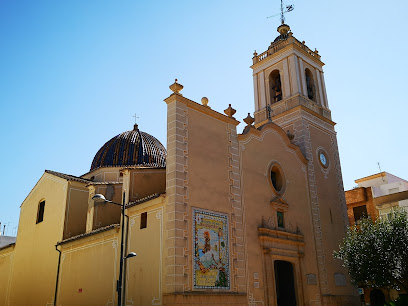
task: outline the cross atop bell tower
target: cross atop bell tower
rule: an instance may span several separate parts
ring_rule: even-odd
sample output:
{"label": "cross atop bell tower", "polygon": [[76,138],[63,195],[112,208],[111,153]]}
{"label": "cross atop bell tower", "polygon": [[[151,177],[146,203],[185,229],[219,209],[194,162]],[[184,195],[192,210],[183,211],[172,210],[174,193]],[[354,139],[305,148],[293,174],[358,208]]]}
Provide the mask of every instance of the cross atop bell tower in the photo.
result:
{"label": "cross atop bell tower", "polygon": [[260,54],[254,53],[252,69],[253,69],[255,113],[255,125],[259,126],[268,121],[268,111],[267,106],[271,106],[272,116],[272,121],[276,117],[288,111],[293,108],[301,105],[318,114],[330,120],[331,116],[328,106],[322,67],[325,64],[321,61],[321,57],[316,49],[314,51],[307,47],[304,41],[301,42],[294,37],[288,25],[283,22],[276,30],[280,33],[271,44],[266,51]]}

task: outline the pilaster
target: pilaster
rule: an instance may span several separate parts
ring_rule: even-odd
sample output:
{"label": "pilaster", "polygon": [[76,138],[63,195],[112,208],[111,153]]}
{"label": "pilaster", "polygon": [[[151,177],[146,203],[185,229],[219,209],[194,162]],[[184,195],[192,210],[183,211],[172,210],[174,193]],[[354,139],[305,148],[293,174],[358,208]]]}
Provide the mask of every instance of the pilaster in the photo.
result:
{"label": "pilaster", "polygon": [[323,95],[322,84],[321,80],[321,76],[320,71],[316,68],[315,70],[317,81],[319,93],[319,96],[320,104],[324,106],[325,105]]}
{"label": "pilaster", "polygon": [[298,60],[296,55],[292,54],[288,59],[289,59],[289,73],[290,77],[291,93],[293,95],[301,93],[300,83],[299,74],[299,65]]}
{"label": "pilaster", "polygon": [[290,86],[290,79],[288,61],[286,57],[284,60],[283,58],[283,76],[284,76],[281,81],[284,89],[283,92],[283,98],[285,99],[289,97],[290,97],[291,93]]}
{"label": "pilaster", "polygon": [[228,124],[228,140],[229,144],[228,148],[229,160],[229,175],[230,183],[229,192],[231,215],[231,251],[231,268],[233,279],[232,288],[234,292],[239,292],[241,293],[246,291],[245,262],[244,227],[244,216],[241,195],[240,173],[239,156],[239,147],[235,124]]}
{"label": "pilaster", "polygon": [[88,203],[87,217],[86,224],[86,233],[88,233],[92,231],[93,230],[94,208],[95,202],[92,198],[95,194],[95,186],[93,185],[89,185],[88,188],[89,192]]}
{"label": "pilaster", "polygon": [[259,83],[257,84],[260,84],[259,93],[259,98],[258,96],[260,107],[261,109],[265,108],[267,104],[266,100],[265,83],[265,76],[264,71],[261,71],[259,74]]}
{"label": "pilaster", "polygon": [[187,114],[188,110],[187,106],[178,100],[178,95],[173,93],[171,101],[168,102],[167,123],[167,146],[166,179],[166,187],[165,230],[165,285],[164,292],[168,293],[179,292],[183,292],[190,289],[187,276],[188,262],[187,252],[188,248],[188,222],[187,213],[188,189],[188,119]]}

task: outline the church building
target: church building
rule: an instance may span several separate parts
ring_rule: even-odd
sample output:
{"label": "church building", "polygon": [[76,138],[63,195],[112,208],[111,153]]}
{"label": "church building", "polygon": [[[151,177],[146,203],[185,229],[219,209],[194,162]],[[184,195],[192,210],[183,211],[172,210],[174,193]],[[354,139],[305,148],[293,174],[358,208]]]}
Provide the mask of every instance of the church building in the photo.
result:
{"label": "church building", "polygon": [[[170,86],[171,95],[163,100],[167,105],[167,147],[137,126],[112,138],[96,153],[89,172],[79,177],[46,170],[22,204],[16,243],[0,248],[0,305],[118,305],[118,282],[121,258],[124,262],[122,295],[123,305],[266,305],[284,306],[305,305],[358,305],[358,296],[341,261],[332,257],[344,236],[348,220],[336,135],[327,98],[321,56],[294,37],[288,25],[282,23],[278,28],[279,34],[265,52],[253,55],[252,64],[255,112],[244,119],[246,125],[243,131],[237,131],[238,121],[231,103],[223,114],[213,110],[205,97],[199,103],[182,96],[183,87],[177,80]],[[97,202],[94,195],[102,195],[109,201]],[[121,202],[125,204],[125,215],[122,221]],[[125,250],[121,257],[122,236]]]}

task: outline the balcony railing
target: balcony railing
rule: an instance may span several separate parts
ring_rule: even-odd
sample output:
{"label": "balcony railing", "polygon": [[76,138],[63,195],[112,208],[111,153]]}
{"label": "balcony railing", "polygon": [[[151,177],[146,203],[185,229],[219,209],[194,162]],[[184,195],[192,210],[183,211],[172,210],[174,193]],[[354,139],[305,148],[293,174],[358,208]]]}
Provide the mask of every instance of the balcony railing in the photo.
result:
{"label": "balcony railing", "polygon": [[275,53],[289,45],[292,44],[296,45],[312,56],[319,60],[321,59],[321,56],[319,55],[317,50],[313,51],[305,45],[305,41],[301,42],[289,34],[290,35],[286,40],[282,40],[275,43],[272,43],[268,49],[268,50],[258,55],[255,51],[253,59],[253,64],[255,64],[261,61],[271,55]]}

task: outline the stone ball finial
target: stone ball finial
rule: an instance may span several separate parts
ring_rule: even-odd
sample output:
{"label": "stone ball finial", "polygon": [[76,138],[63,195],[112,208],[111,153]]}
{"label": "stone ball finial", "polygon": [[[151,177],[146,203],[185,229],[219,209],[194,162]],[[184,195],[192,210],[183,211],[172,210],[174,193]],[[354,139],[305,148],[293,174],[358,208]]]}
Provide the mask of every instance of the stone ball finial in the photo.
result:
{"label": "stone ball finial", "polygon": [[231,105],[230,103],[228,108],[224,110],[224,112],[228,117],[233,118],[234,118],[233,116],[236,112],[236,110],[231,107]]}
{"label": "stone ball finial", "polygon": [[242,120],[249,126],[252,125],[254,122],[255,121],[253,117],[250,116],[250,113],[248,113],[248,116]]}
{"label": "stone ball finial", "polygon": [[179,84],[177,79],[175,79],[175,82],[171,85],[168,87],[174,92],[172,93],[181,95],[180,92],[183,88],[184,86],[180,84]]}
{"label": "stone ball finial", "polygon": [[201,100],[201,103],[206,107],[208,107],[208,103],[209,101],[207,97],[203,97]]}

